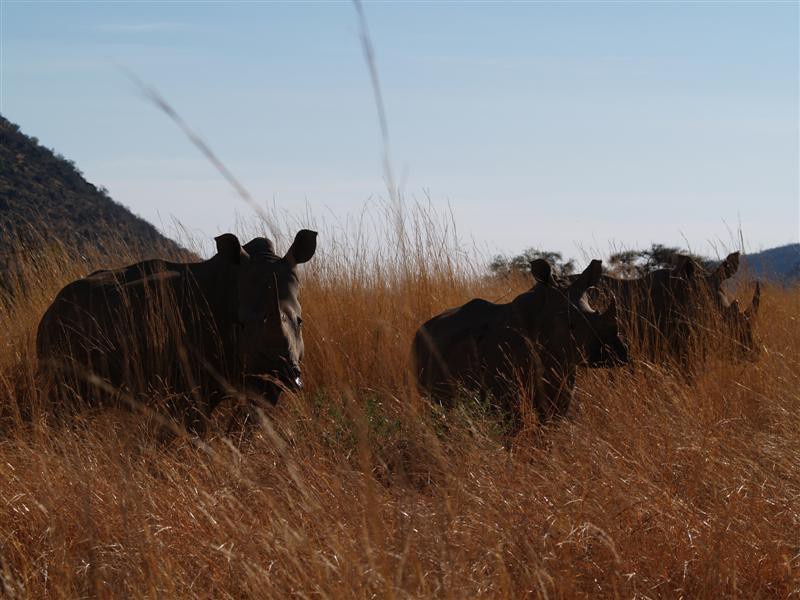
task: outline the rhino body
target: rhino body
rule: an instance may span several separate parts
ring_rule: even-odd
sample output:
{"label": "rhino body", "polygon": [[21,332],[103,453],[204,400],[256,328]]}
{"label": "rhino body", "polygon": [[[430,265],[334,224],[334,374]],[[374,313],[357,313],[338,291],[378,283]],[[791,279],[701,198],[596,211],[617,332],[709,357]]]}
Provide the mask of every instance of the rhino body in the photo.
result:
{"label": "rhino body", "polygon": [[451,406],[461,390],[476,390],[483,396],[490,395],[498,407],[511,416],[515,428],[519,427],[523,404],[533,407],[542,421],[566,414],[570,404],[578,366],[609,367],[628,362],[627,349],[617,333],[616,313],[613,304],[602,314],[592,309],[585,296],[586,289],[598,281],[602,269],[600,261],[595,261],[569,286],[559,285],[552,277],[550,265],[542,259],[530,264],[537,285],[508,303],[498,304],[477,298],[462,306],[448,310],[432,318],[419,328],[413,342],[414,371],[421,391],[446,406]]}
{"label": "rhino body", "polygon": [[285,257],[276,256],[271,240],[256,238],[243,247],[232,233],[216,237],[217,255],[203,262],[185,263],[149,260],[118,269],[97,271],[64,287],[42,317],[37,332],[37,352],[40,366],[56,386],[59,400],[98,404],[120,390],[125,398],[144,398],[158,395],[170,399],[168,409],[194,430],[202,430],[206,418],[223,399],[239,391],[255,392],[255,396],[275,404],[283,390],[300,386],[300,363],[303,351],[296,265],[312,258],[316,247],[316,232],[301,230]]}
{"label": "rhino body", "polygon": [[699,367],[695,360],[709,352],[730,354],[738,358],[753,359],[759,354],[754,332],[754,323],[760,301],[760,284],[756,283],[754,296],[750,307],[742,312],[736,300],[732,300],[726,292],[723,283],[737,272],[739,264],[739,252],[730,255],[710,274],[688,255],[681,257],[674,268],[656,270],[640,278],[624,279],[603,275],[598,285],[599,293],[594,294],[594,301],[598,303],[603,292],[612,293],[618,303],[623,329],[628,340],[635,340],[643,359],[657,363],[673,362],[688,370]]}

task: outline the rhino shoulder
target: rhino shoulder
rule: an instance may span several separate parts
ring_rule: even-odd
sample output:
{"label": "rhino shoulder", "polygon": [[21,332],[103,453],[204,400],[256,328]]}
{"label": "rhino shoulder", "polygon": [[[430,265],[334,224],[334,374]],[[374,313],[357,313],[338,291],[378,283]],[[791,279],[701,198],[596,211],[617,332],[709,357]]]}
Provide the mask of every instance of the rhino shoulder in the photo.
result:
{"label": "rhino shoulder", "polygon": [[478,332],[485,332],[492,310],[496,305],[482,299],[474,299],[463,305],[447,310],[432,318],[422,325],[417,334],[420,339],[433,340],[439,346],[452,344],[474,336]]}
{"label": "rhino shoulder", "polygon": [[475,298],[458,308],[459,313],[466,317],[480,317],[487,316],[493,313],[497,305],[491,302],[481,298]]}

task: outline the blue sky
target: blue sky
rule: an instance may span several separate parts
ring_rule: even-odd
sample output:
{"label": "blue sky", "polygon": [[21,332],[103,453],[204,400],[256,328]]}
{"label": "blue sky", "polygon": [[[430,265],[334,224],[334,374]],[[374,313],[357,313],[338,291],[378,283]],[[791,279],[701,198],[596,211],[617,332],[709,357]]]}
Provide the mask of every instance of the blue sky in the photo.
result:
{"label": "blue sky", "polygon": [[[585,250],[645,246],[652,241],[690,246],[703,253],[734,242],[731,233],[741,224],[749,250],[798,241],[800,226],[798,155],[798,6],[797,2],[439,3],[366,3],[365,7],[383,87],[395,169],[407,198],[430,199],[437,208],[451,207],[462,236],[496,251],[517,251],[532,245],[578,256]],[[369,79],[360,44],[357,18],[352,3],[196,2],[3,2],[0,112],[46,145],[74,160],[92,182],[107,187],[114,198],[169,231],[172,216],[203,237],[229,230],[250,212],[218,174],[167,118],[147,102],[120,70],[123,65],[157,88],[201,135],[258,200],[300,215],[309,207],[321,218],[340,218],[387,194],[383,179],[381,141]]]}

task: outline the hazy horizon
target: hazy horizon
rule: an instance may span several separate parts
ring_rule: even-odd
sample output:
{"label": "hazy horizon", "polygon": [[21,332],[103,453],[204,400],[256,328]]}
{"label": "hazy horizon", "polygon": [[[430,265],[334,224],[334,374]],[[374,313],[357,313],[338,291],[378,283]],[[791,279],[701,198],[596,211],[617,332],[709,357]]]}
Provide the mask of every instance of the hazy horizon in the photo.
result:
{"label": "hazy horizon", "polygon": [[[643,247],[655,242],[689,247],[705,255],[734,244],[739,225],[751,252],[800,240],[798,121],[798,3],[771,3],[619,4],[365,4],[389,122],[394,172],[407,199],[429,199],[437,211],[451,209],[462,237],[494,251],[514,253],[533,246],[580,258],[585,248],[607,253],[610,247]],[[259,201],[300,216],[308,209],[328,219],[354,213],[387,194],[383,179],[381,137],[353,4],[16,2],[4,0],[0,9],[0,112],[27,133],[75,162],[92,183],[106,187],[113,198],[168,232],[173,217],[204,238],[232,229],[250,209],[176,127],[141,96],[119,67],[128,68],[161,92]]]}

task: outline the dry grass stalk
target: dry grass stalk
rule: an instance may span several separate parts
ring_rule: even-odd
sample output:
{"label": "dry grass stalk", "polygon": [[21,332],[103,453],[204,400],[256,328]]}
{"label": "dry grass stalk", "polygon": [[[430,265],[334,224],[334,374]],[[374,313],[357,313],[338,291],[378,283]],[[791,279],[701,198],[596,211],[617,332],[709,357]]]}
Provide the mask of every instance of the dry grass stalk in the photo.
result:
{"label": "dry grass stalk", "polygon": [[[120,410],[86,410],[60,425],[46,419],[47,401],[36,378],[33,342],[37,321],[60,286],[100,265],[51,248],[29,249],[20,284],[26,290],[1,306],[0,386],[3,422],[0,444],[0,582],[9,597],[145,596],[256,597],[312,596],[591,597],[784,597],[800,592],[799,498],[800,394],[800,297],[796,290],[766,288],[758,332],[766,349],[758,363],[733,364],[715,359],[691,382],[664,367],[642,363],[632,370],[582,372],[571,417],[544,430],[531,426],[519,437],[512,453],[503,449],[497,421],[472,403],[443,416],[420,399],[408,381],[408,350],[415,328],[433,314],[475,296],[506,300],[529,283],[484,278],[480,261],[460,247],[449,225],[421,209],[402,216],[406,227],[398,232],[395,213],[347,232],[320,231],[321,253],[303,272],[302,297],[306,330],[305,392],[285,399],[251,434],[225,438],[222,425],[201,442],[182,436],[161,440],[144,418]],[[134,260],[120,248],[119,265]]]}

